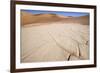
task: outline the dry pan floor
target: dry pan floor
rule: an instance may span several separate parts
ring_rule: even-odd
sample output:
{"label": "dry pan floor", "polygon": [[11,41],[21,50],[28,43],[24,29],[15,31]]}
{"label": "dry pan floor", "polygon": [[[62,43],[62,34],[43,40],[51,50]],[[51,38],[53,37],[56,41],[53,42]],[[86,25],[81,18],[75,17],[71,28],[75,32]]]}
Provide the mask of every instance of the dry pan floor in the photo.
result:
{"label": "dry pan floor", "polygon": [[[46,25],[34,26],[24,26],[22,27],[21,38],[22,42],[21,40],[21,62],[40,62],[57,61],[61,61],[78,60],[82,60],[89,59],[89,50],[88,46],[89,47],[88,43],[89,39],[89,27],[88,25],[74,24],[70,23],[72,24],[58,23],[47,23]],[[32,25],[31,23],[30,25]]]}

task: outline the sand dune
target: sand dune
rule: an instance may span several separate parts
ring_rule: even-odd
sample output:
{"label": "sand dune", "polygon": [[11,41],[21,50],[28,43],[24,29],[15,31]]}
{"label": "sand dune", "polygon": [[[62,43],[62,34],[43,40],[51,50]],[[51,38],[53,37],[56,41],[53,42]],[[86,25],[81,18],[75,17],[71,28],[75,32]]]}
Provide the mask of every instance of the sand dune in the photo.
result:
{"label": "sand dune", "polygon": [[61,20],[63,18],[60,17],[55,14],[33,14],[25,12],[21,12],[21,24],[24,25],[25,25],[33,23],[39,23],[52,22]]}
{"label": "sand dune", "polygon": [[[89,23],[89,16],[85,16],[75,17],[65,16],[53,14],[33,14],[26,12],[22,11],[21,14],[21,24],[23,25],[27,25],[35,23],[45,23],[56,22],[61,22],[62,21],[68,23],[78,23],[86,25],[90,24]],[[35,25],[37,24],[33,24]],[[41,25],[42,25],[43,24],[41,24]]]}
{"label": "sand dune", "polygon": [[[20,13],[22,14],[21,18],[22,22],[21,21],[22,27],[22,32],[21,39],[22,37],[21,44],[21,62],[41,62],[58,61],[63,61],[80,60],[85,60],[89,59],[89,40],[89,16],[73,17],[67,17],[59,15],[53,14],[36,14],[34,15],[30,13],[24,12]],[[38,26],[33,26],[36,25]]]}

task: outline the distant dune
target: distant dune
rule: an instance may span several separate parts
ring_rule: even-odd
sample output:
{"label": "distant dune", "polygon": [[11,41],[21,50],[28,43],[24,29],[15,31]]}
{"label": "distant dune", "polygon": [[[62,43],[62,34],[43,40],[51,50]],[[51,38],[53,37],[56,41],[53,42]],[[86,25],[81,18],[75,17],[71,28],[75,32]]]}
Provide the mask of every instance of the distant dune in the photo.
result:
{"label": "distant dune", "polygon": [[[28,24],[38,23],[45,23],[56,22],[60,22],[73,23],[78,23],[86,25],[90,24],[89,23],[89,16],[73,17],[67,16],[58,15],[54,14],[34,14],[22,11],[21,14],[21,24],[24,25],[28,25],[26,24],[30,25]],[[35,24],[35,25],[36,25],[37,24]]]}
{"label": "distant dune", "polygon": [[21,12],[21,24],[24,25],[35,23],[39,23],[50,22],[58,21],[62,19],[61,17],[56,15],[57,14],[33,14],[25,12]]}
{"label": "distant dune", "polygon": [[62,20],[62,22],[71,23],[78,23],[84,25],[89,25],[89,16],[81,16],[79,17],[72,17]]}
{"label": "distant dune", "polygon": [[78,18],[80,22],[81,23],[87,25],[89,25],[89,16],[82,16]]}

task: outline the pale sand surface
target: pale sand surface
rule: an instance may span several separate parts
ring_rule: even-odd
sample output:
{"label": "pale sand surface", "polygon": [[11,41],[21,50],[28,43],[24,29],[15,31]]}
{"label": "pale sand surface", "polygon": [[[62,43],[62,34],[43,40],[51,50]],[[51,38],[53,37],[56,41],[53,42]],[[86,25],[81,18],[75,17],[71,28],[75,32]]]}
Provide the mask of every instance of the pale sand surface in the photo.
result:
{"label": "pale sand surface", "polygon": [[82,60],[89,59],[89,44],[88,46],[89,38],[89,25],[83,25],[76,23],[78,24],[70,23],[70,24],[59,22],[54,22],[50,23],[41,23],[46,25],[42,25],[38,23],[41,26],[34,26],[34,24],[30,24],[26,26],[22,26],[21,39],[22,40],[21,43],[21,62],[40,62],[57,61],[61,61],[78,60]]}

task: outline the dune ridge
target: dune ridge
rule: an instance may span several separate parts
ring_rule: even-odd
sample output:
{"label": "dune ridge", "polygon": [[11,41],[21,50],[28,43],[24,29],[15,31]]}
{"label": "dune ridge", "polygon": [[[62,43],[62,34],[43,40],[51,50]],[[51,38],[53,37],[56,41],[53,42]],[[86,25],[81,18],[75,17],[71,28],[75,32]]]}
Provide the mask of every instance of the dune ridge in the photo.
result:
{"label": "dune ridge", "polygon": [[21,25],[27,25],[35,23],[46,23],[57,22],[61,22],[74,23],[78,23],[86,25],[90,24],[89,23],[89,16],[83,16],[77,17],[65,16],[54,14],[34,14],[22,11],[21,14]]}

